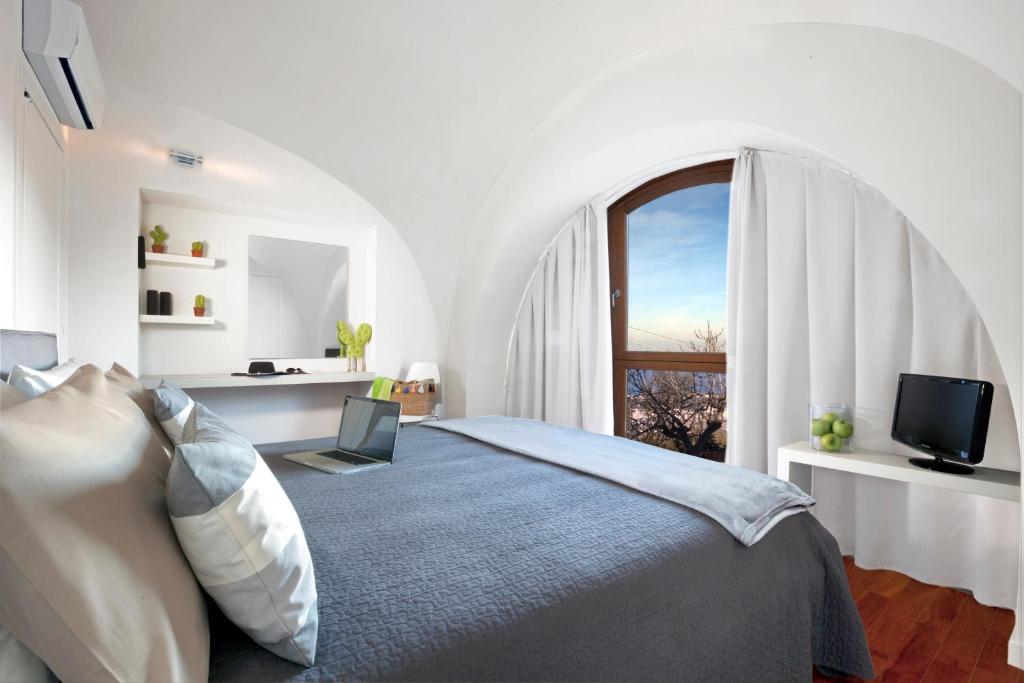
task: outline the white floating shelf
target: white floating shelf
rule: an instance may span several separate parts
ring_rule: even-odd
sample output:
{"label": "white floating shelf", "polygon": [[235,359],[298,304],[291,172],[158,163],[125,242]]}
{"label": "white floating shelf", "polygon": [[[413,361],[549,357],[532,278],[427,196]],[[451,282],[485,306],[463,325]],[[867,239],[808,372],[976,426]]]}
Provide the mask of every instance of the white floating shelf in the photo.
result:
{"label": "white floating shelf", "polygon": [[816,451],[808,442],[796,442],[780,448],[778,452],[778,469],[780,478],[794,481],[794,477],[787,473],[800,466],[830,469],[892,480],[981,495],[1013,501],[1021,501],[1021,476],[1019,472],[975,466],[973,474],[967,475],[952,474],[920,468],[910,463],[906,456],[862,450],[850,452],[830,453]]}
{"label": "white floating shelf", "polygon": [[189,267],[211,269],[216,267],[216,260],[208,257],[194,257],[190,255],[147,252],[145,254],[145,260],[147,264]]}
{"label": "white floating shelf", "polygon": [[164,379],[183,389],[284,386],[293,385],[316,384],[337,384],[367,382],[372,382],[376,376],[374,372],[310,372],[306,374],[277,375],[262,377],[234,376],[229,374],[185,375],[147,375],[140,378],[141,383],[148,388],[156,388]]}
{"label": "white floating shelf", "polygon": [[210,326],[215,324],[216,320],[212,317],[180,316],[153,315],[139,314],[139,322],[144,324],[183,325],[189,325]]}

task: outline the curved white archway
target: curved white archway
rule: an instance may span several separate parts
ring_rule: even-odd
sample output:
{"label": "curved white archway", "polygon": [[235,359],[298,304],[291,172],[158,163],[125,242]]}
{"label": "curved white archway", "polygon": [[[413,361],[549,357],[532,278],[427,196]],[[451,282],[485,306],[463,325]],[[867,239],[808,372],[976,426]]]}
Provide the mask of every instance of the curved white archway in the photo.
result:
{"label": "curved white archway", "polygon": [[[935,245],[976,302],[995,343],[1016,405],[1020,397],[1020,135],[1020,93],[989,71],[949,48],[913,36],[865,27],[802,24],[753,27],[698,37],[618,66],[567,99],[527,141],[491,191],[466,243],[449,336],[449,383],[455,411],[490,412],[499,409],[502,351],[517,297],[538,253],[565,216],[584,201],[659,163],[699,152],[744,144],[811,154],[842,164],[886,194]],[[1018,235],[1016,244],[1005,244],[1006,235]]]}
{"label": "curved white archway", "polygon": [[[1022,128],[1021,91],[958,51],[916,36],[863,26],[794,24],[750,27],[692,38],[611,68],[568,98],[529,136],[490,191],[466,240],[447,343],[447,401],[452,414],[500,411],[504,347],[517,298],[543,246],[573,208],[653,166],[690,154],[744,144],[812,154],[844,166],[883,192],[938,250],[974,301],[989,332],[1007,380],[1019,429],[1022,403],[1021,306]],[[1010,658],[1021,666],[1021,596]]]}

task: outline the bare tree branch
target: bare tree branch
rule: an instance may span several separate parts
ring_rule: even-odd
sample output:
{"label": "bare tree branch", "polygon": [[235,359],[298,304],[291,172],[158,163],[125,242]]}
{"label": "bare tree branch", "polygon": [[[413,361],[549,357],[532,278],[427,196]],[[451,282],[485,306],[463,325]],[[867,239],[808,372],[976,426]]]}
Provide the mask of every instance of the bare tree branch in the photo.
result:
{"label": "bare tree branch", "polygon": [[[627,373],[627,400],[626,433],[628,437],[693,455],[703,456],[709,453],[724,453],[726,394],[725,377],[722,373],[631,369]],[[694,330],[695,339],[687,342],[692,351],[717,353],[722,351],[725,328],[714,330],[709,321],[704,329]]]}

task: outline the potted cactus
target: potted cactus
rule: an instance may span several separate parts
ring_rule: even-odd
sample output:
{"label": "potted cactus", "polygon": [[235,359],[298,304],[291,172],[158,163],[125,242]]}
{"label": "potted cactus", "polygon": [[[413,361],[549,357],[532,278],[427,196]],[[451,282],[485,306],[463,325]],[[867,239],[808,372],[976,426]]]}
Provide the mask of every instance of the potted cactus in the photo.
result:
{"label": "potted cactus", "polygon": [[149,232],[150,237],[153,239],[152,252],[155,253],[165,253],[166,249],[166,242],[169,237],[169,235],[161,225],[156,225],[154,229]]}
{"label": "potted cactus", "polygon": [[348,362],[348,372],[359,371],[365,372],[365,347],[372,337],[372,327],[366,323],[360,324],[353,333],[348,324],[343,321],[337,321],[338,339],[345,351]]}
{"label": "potted cactus", "polygon": [[199,241],[194,241],[191,245],[191,255],[194,257],[202,257],[203,255],[204,247],[203,242]]}
{"label": "potted cactus", "polygon": [[193,309],[195,317],[204,317],[205,314],[206,300],[204,295],[198,294],[200,295],[196,295]]}

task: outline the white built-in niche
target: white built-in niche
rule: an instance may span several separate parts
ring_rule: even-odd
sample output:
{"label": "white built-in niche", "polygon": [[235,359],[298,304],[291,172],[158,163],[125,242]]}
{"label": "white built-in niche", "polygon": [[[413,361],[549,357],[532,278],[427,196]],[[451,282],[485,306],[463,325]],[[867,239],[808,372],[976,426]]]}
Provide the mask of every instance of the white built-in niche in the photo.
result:
{"label": "white built-in niche", "polygon": [[[145,239],[146,268],[139,270],[139,343],[141,375],[153,377],[244,372],[251,358],[265,355],[249,341],[250,236],[258,236],[342,247],[346,256],[347,292],[343,307],[349,323],[375,323],[376,227],[293,214],[265,208],[145,189],[140,191],[140,233]],[[343,371],[347,362],[317,354],[306,357],[273,359],[279,368],[298,366],[308,370]],[[171,317],[146,315],[146,291],[151,290],[171,292],[174,313]],[[169,233],[165,254],[152,254],[149,232],[158,223]],[[193,315],[193,301],[198,293],[206,297],[206,315],[200,319]],[[193,241],[204,242],[204,257],[191,257],[190,248]],[[367,368],[374,367],[374,352],[372,343],[366,349]]]}

